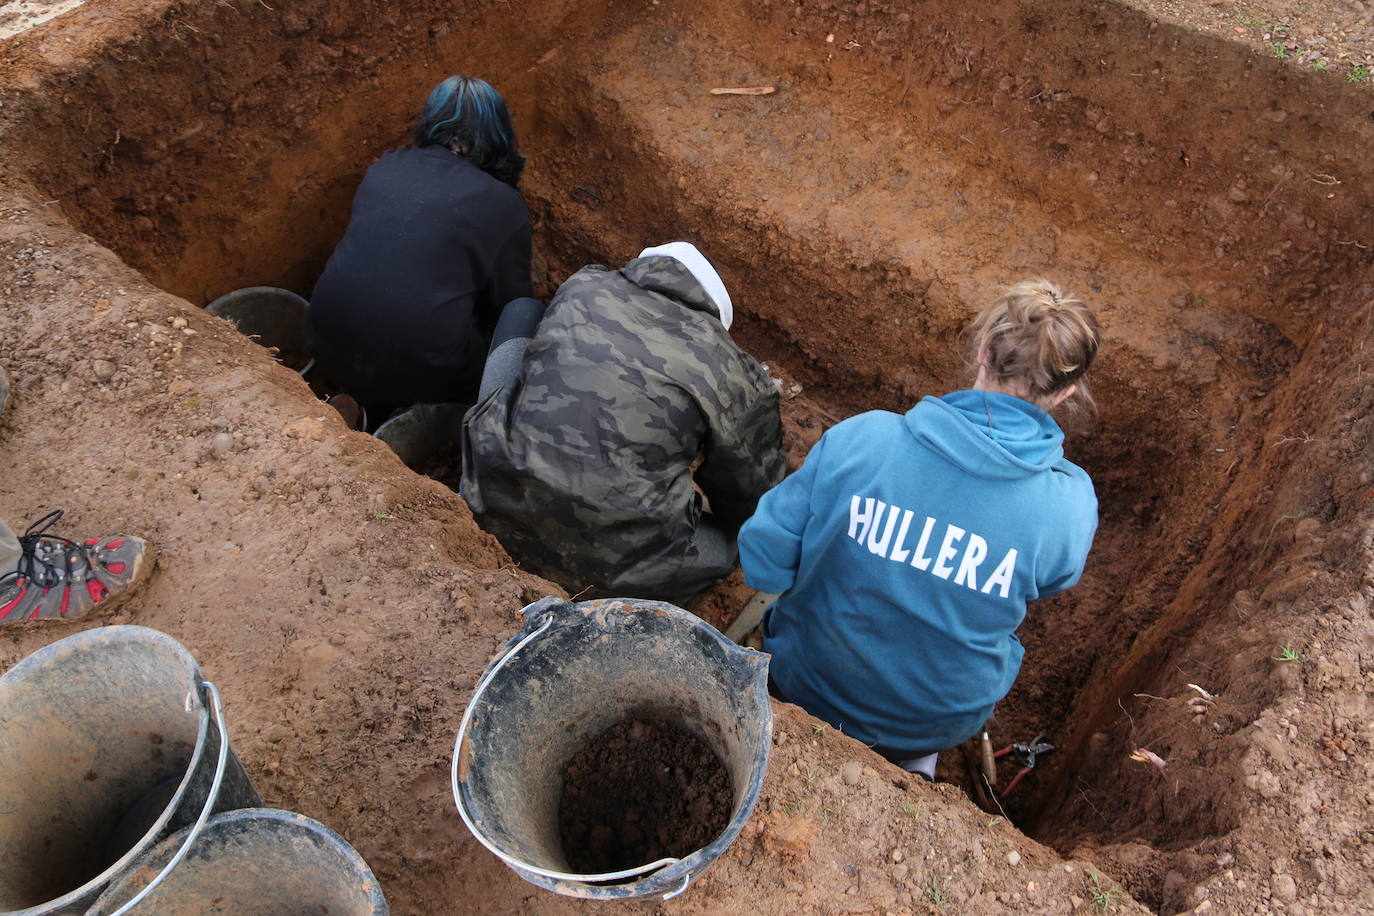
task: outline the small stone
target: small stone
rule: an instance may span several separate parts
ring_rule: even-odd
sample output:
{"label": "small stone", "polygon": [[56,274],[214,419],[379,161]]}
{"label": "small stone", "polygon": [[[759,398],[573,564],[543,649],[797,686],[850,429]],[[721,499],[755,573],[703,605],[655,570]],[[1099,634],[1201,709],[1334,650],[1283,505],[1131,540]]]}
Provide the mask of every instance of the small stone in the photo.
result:
{"label": "small stone", "polygon": [[1008,852],[1007,861],[1010,866],[1015,867],[1019,865],[1021,860],[1020,854],[1016,851]]}
{"label": "small stone", "polygon": [[176,316],[170,320],[171,326],[175,329],[183,329],[187,327],[188,323],[184,317]]}
{"label": "small stone", "polygon": [[222,432],[217,434],[212,438],[211,447],[214,456],[218,458],[226,458],[231,452],[234,442],[233,438],[228,432]]}
{"label": "small stone", "polygon": [[1290,874],[1275,874],[1271,881],[1271,888],[1275,897],[1286,903],[1291,903],[1296,901],[1298,897],[1298,892],[1295,880]]}
{"label": "small stone", "polygon": [[899,848],[894,848],[891,853],[891,861],[894,863],[901,863],[904,857],[902,852]]}
{"label": "small stone", "polygon": [[280,742],[289,736],[289,732],[282,724],[274,724],[268,728],[264,734],[265,740],[274,744]]}
{"label": "small stone", "polygon": [[862,774],[862,764],[857,761],[848,761],[842,765],[840,770],[842,779],[845,785],[853,786],[859,782]]}
{"label": "small stone", "polygon": [[897,864],[893,866],[891,873],[894,880],[901,882],[905,881],[909,873],[909,869],[907,865],[903,864]]}
{"label": "small stone", "polygon": [[108,382],[113,376],[117,370],[116,364],[110,361],[102,359],[96,359],[92,361],[92,371],[96,379],[101,382]]}

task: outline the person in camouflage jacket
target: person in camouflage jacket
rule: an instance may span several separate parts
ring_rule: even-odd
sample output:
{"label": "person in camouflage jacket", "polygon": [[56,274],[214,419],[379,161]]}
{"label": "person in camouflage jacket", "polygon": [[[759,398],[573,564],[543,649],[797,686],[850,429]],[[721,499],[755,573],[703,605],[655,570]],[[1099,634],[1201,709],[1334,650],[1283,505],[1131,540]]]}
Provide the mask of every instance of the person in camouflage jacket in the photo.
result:
{"label": "person in camouflage jacket", "polygon": [[714,268],[692,245],[679,242],[647,250],[620,270],[586,266],[561,286],[532,335],[515,378],[480,401],[464,419],[462,492],[483,524],[524,567],[576,591],[682,600],[722,580],[736,564],[735,535],[762,495],[785,476],[777,387],[760,364],[734,344],[727,332],[734,308]]}

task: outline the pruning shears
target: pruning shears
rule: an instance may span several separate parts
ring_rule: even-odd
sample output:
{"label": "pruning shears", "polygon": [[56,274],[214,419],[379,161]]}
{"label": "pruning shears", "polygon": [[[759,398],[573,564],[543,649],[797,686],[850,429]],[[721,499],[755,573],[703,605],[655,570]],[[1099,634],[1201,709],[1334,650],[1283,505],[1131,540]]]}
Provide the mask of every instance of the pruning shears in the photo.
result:
{"label": "pruning shears", "polygon": [[1026,743],[1014,743],[995,752],[994,758],[1001,758],[1013,753],[1023,766],[1000,794],[1003,799],[1009,796],[1036,766],[1037,758],[1055,750],[1055,746],[1047,741],[1047,735],[1041,734]]}

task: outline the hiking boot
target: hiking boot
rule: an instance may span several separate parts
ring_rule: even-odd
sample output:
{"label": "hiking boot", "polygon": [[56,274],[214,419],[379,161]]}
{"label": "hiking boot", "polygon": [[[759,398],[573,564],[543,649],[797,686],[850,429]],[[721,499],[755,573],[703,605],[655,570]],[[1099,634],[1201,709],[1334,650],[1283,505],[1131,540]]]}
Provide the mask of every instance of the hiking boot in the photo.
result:
{"label": "hiking boot", "polygon": [[91,538],[82,544],[46,531],[63,516],[62,510],[55,510],[35,522],[18,538],[22,552],[17,569],[0,577],[0,625],[39,619],[77,619],[98,605],[104,611],[112,610],[132,593],[152,568],[155,560],[154,551],[141,539],[129,537]]}

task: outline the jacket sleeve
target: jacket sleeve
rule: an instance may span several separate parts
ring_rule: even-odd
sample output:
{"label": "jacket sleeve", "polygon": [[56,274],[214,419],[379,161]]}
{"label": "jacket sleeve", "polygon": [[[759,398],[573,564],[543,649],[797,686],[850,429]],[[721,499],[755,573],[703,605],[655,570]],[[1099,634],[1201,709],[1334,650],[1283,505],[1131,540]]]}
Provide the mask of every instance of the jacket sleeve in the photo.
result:
{"label": "jacket sleeve", "polygon": [[709,500],[713,520],[733,533],[753,514],[761,496],[785,477],[786,463],[782,449],[782,432],[777,388],[757,365],[747,378],[736,382],[736,397],[724,399],[733,408],[723,416],[707,416],[709,428],[703,448],[704,458],[694,477]]}
{"label": "jacket sleeve", "polygon": [[780,594],[788,590],[794,583],[799,567],[804,535],[811,513],[812,491],[825,441],[823,436],[808,455],[801,468],[763,496],[756,512],[744,525],[739,534],[738,543],[741,564],[747,585],[762,592]]}
{"label": "jacket sleeve", "polygon": [[1071,504],[1071,509],[1064,512],[1059,521],[1062,526],[1061,551],[1056,560],[1054,574],[1045,583],[1037,583],[1037,597],[1041,598],[1056,594],[1077,584],[1084,570],[1098,524],[1098,503],[1091,483],[1085,476],[1085,492]]}

